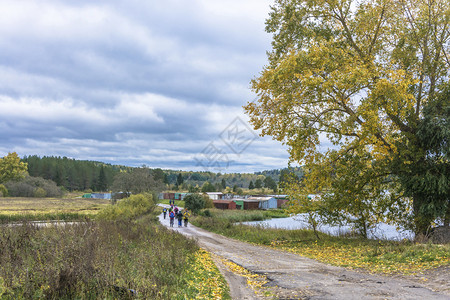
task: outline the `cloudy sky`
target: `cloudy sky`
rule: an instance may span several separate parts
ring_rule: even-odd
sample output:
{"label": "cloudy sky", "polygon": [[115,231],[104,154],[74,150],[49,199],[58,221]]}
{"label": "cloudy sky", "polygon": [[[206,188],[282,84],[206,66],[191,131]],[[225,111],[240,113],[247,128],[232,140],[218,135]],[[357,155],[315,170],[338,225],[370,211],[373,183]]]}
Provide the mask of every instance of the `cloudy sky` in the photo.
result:
{"label": "cloudy sky", "polygon": [[249,81],[258,75],[267,61],[266,51],[270,50],[271,36],[263,30],[272,0],[148,0],[99,1],[1,0],[0,8],[0,156],[15,151],[20,155],[60,156],[134,166],[144,165],[168,169],[221,171],[226,172],[251,172],[288,166],[288,156],[285,147],[269,138],[261,138],[248,125],[242,106],[256,97],[249,88]]}

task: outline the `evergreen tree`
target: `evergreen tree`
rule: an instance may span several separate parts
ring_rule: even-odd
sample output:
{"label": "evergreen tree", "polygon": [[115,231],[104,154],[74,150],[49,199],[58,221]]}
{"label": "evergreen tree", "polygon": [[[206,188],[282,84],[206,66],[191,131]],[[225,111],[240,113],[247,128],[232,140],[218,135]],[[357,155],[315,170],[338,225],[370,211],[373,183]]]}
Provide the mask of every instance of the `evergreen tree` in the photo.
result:
{"label": "evergreen tree", "polygon": [[182,185],[184,181],[183,177],[181,173],[179,173],[177,177],[177,181],[176,182],[177,186],[181,186]]}
{"label": "evergreen tree", "polygon": [[106,191],[107,189],[107,182],[105,173],[103,165],[100,170],[100,171],[97,182],[97,186],[99,191]]}
{"label": "evergreen tree", "polygon": [[255,188],[255,187],[253,183],[253,181],[250,181],[249,187],[247,187],[251,190]]}
{"label": "evergreen tree", "polygon": [[255,188],[259,189],[262,188],[262,181],[259,179],[258,178],[255,182]]}
{"label": "evergreen tree", "polygon": [[277,189],[277,185],[276,182],[271,178],[273,177],[267,176],[266,177],[264,181],[264,186],[268,188],[273,190],[275,193]]}

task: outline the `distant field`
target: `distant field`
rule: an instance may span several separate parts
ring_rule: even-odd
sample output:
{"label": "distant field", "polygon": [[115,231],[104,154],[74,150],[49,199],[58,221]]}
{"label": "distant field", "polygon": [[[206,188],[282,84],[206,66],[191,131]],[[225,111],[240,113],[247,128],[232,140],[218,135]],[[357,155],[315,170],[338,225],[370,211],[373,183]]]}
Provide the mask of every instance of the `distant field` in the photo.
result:
{"label": "distant field", "polygon": [[15,197],[0,197],[0,218],[3,219],[10,217],[15,220],[20,216],[29,216],[25,219],[48,219],[44,216],[59,216],[67,215],[78,216],[82,215],[91,216],[97,214],[101,208],[111,203],[109,200],[103,199],[68,198],[37,198]]}

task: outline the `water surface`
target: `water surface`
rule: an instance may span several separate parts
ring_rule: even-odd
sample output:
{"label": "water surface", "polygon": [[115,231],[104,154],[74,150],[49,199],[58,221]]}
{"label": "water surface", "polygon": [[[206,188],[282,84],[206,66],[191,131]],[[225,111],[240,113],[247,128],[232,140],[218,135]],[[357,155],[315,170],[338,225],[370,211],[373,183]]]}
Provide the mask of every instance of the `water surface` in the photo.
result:
{"label": "water surface", "polygon": [[[306,214],[299,214],[299,215],[283,218],[276,218],[268,220],[260,221],[244,222],[243,224],[254,226],[261,226],[269,228],[276,228],[292,230],[297,229],[312,229],[308,223]],[[408,239],[412,240],[414,236],[413,232],[405,230],[397,230],[395,226],[389,225],[384,223],[380,223],[373,229],[368,232],[368,238],[373,239],[378,239],[397,240]],[[318,228],[319,231],[333,235],[339,235],[351,232],[351,226],[341,226],[319,225]]]}

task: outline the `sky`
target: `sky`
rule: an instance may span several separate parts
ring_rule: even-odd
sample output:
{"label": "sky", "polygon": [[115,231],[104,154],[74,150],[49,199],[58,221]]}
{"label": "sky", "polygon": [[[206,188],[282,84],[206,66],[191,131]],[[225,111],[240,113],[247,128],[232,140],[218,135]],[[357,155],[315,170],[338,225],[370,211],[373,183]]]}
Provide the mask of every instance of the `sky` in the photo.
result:
{"label": "sky", "polygon": [[95,1],[1,0],[0,9],[0,157],[15,151],[18,155],[61,156],[83,160],[92,160],[121,165],[192,171],[233,172],[251,172],[288,167],[288,155],[286,147],[268,137],[262,137],[250,126],[241,106],[257,98],[250,88],[250,81],[260,73],[267,62],[266,52],[271,50],[271,35],[263,30],[273,1],[261,0],[140,0]]}

